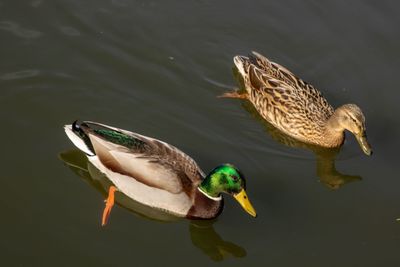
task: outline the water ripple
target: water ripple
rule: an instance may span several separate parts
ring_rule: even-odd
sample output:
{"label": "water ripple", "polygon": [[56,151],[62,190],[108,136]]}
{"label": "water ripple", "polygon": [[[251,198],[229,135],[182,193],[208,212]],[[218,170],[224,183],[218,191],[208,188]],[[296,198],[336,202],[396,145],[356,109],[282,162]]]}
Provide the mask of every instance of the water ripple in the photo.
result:
{"label": "water ripple", "polygon": [[19,79],[32,77],[37,76],[41,73],[40,72],[39,70],[24,70],[20,71],[9,73],[4,74],[0,76],[0,79],[3,80],[14,80]]}
{"label": "water ripple", "polygon": [[63,26],[61,27],[60,28],[61,32],[68,36],[77,36],[81,35],[80,31],[79,31],[76,29],[72,27],[67,26]]}
{"label": "water ripple", "polygon": [[44,34],[40,32],[35,30],[23,28],[18,24],[14,22],[10,21],[1,21],[0,24],[0,29],[7,31],[12,33],[18,37],[29,39],[37,38],[43,35]]}
{"label": "water ripple", "polygon": [[43,2],[43,0],[35,0],[31,2],[31,6],[36,8],[40,6]]}

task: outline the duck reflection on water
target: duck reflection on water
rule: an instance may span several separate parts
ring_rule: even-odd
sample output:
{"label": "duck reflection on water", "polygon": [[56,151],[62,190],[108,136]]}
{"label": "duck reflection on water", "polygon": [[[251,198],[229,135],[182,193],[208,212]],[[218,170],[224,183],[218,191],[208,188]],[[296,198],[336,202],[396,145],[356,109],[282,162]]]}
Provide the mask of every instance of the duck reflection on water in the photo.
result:
{"label": "duck reflection on water", "polygon": [[[193,245],[199,249],[211,259],[214,261],[221,261],[227,258],[232,257],[238,258],[245,257],[247,253],[245,249],[231,242],[224,240],[215,230],[213,225],[218,219],[212,220],[194,220],[190,221],[189,228],[190,237]],[[77,149],[74,149],[59,153],[59,158],[76,174],[102,194],[106,198],[108,189],[112,184],[109,179],[90,163],[84,153]],[[115,197],[115,202],[120,206],[132,212],[142,218],[165,223],[169,222],[179,221],[183,218],[176,217],[168,213],[148,207],[129,198],[120,192],[116,192]]]}

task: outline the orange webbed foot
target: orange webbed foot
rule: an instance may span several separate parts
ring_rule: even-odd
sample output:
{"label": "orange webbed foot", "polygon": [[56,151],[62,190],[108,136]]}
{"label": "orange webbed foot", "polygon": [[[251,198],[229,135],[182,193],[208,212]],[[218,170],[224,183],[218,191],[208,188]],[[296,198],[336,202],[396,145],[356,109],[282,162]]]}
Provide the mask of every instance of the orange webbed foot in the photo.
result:
{"label": "orange webbed foot", "polygon": [[103,212],[102,221],[102,226],[104,226],[107,224],[112,208],[114,204],[114,197],[115,191],[118,189],[114,186],[110,186],[107,199],[105,201],[106,204]]}

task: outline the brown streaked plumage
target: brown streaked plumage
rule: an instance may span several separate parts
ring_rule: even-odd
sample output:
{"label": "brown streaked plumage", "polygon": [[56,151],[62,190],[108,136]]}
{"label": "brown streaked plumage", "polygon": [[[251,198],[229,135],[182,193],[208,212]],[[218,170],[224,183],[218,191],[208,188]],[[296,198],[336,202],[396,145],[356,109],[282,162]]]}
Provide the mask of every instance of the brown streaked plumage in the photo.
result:
{"label": "brown streaked plumage", "polygon": [[368,155],[372,153],[371,149],[367,141],[365,131],[365,118],[360,108],[354,104],[347,104],[340,107],[335,110],[316,88],[297,77],[287,69],[280,65],[269,60],[255,51],[249,57],[239,56],[234,56],[234,62],[244,81],[245,89],[245,93],[233,92],[229,92],[222,95],[224,97],[247,99],[251,102],[262,117],[280,130],[292,137],[304,142],[325,147],[338,147],[344,142],[344,130],[348,130],[354,134],[364,152]]}

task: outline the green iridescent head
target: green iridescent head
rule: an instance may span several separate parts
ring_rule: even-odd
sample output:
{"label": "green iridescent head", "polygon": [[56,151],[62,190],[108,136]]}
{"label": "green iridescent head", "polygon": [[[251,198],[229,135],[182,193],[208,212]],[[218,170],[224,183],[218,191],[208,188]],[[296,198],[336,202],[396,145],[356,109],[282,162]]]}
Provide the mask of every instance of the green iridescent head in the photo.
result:
{"label": "green iridescent head", "polygon": [[210,198],[219,198],[222,193],[226,193],[232,195],[250,215],[256,217],[256,212],[252,206],[249,200],[245,191],[246,187],[246,182],[244,177],[242,173],[234,166],[230,164],[222,164],[211,171],[199,186],[199,189]]}

